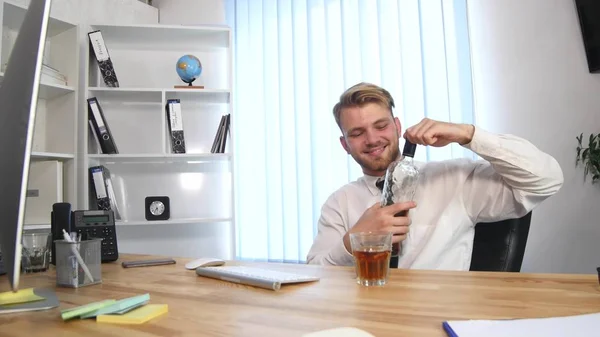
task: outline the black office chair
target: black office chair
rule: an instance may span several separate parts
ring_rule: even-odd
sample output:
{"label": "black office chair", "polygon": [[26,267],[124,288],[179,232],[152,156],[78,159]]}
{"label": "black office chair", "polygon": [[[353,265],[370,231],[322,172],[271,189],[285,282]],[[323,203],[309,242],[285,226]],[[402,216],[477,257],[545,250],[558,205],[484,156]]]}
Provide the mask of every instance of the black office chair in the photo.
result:
{"label": "black office chair", "polygon": [[520,272],[521,267],[529,231],[532,213],[531,212],[520,218],[488,223],[478,223],[475,227],[475,234],[474,243],[470,268],[471,271],[493,271]]}

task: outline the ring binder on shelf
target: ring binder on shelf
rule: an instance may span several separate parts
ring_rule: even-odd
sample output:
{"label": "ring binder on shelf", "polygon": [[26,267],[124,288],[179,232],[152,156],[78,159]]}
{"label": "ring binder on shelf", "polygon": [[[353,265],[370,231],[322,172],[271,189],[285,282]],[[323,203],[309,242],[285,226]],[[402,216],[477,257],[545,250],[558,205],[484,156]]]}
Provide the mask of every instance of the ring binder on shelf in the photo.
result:
{"label": "ring binder on shelf", "polygon": [[224,153],[226,148],[226,143],[230,130],[230,114],[222,116],[217,132],[215,136],[211,150],[211,153]]}
{"label": "ring binder on shelf", "polygon": [[105,84],[109,87],[119,87],[119,83],[115,72],[113,64],[101,33],[98,29],[97,31],[89,32],[88,36],[95,55],[95,58],[97,62],[102,76]]}
{"label": "ring binder on shelf", "polygon": [[101,166],[94,166],[89,168],[90,182],[90,201],[95,201],[95,205],[90,205],[92,209],[113,211],[115,219],[120,220],[121,216],[117,205],[116,198],[112,184],[110,171],[104,166],[100,165]]}
{"label": "ring binder on shelf", "polygon": [[168,99],[167,101],[166,108],[170,137],[172,152],[175,153],[186,153],[184,134],[183,125],[183,121],[180,100],[178,99]]}
{"label": "ring binder on shelf", "polygon": [[100,144],[101,149],[104,154],[118,154],[118,150],[109,128],[104,117],[104,114],[100,105],[96,97],[92,97],[87,99],[88,103],[88,118],[92,123],[95,133]]}

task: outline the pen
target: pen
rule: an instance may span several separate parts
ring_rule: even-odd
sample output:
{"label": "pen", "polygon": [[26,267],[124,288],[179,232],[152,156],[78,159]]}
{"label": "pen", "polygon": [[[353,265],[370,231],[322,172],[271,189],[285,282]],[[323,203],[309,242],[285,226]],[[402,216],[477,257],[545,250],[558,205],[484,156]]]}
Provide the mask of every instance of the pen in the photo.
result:
{"label": "pen", "polygon": [[[84,272],[91,282],[94,282],[93,277],[90,271],[85,263],[82,258],[79,252],[75,246],[76,245],[71,245],[72,252],[74,253],[76,258]],[[73,241],[68,233],[63,229],[63,236],[66,241],[70,243],[73,243]]]}

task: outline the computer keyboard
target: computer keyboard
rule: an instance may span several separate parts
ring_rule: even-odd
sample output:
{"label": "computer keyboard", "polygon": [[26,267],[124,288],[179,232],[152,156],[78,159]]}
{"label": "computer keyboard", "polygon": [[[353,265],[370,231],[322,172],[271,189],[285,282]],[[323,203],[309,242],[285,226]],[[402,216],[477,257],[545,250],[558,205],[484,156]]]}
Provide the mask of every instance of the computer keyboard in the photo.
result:
{"label": "computer keyboard", "polygon": [[195,270],[198,275],[248,285],[274,290],[279,290],[282,284],[300,283],[307,282],[318,281],[319,277],[294,273],[272,270],[264,268],[241,266],[221,266],[217,267],[200,267]]}

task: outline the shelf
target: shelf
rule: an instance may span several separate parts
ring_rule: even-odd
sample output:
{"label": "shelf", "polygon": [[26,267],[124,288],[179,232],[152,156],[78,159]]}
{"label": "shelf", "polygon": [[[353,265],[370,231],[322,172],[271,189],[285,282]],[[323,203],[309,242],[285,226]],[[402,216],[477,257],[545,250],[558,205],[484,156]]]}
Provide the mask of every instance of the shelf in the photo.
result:
{"label": "shelf", "polygon": [[[73,87],[56,84],[51,84],[41,83],[39,87],[38,94],[38,98],[47,99],[51,99],[62,96],[75,91]],[[4,78],[4,73],[0,71],[0,81]]]}
{"label": "shelf", "polygon": [[31,160],[36,160],[40,161],[47,160],[65,160],[74,159],[74,155],[70,154],[61,153],[41,152],[32,152],[31,155]]}
{"label": "shelf", "polygon": [[123,98],[130,98],[132,95],[136,100],[151,101],[161,100],[164,92],[167,99],[170,98],[178,98],[187,100],[202,99],[208,102],[223,103],[229,102],[231,92],[227,89],[187,89],[165,88],[127,88],[121,87],[117,88],[105,87],[90,87],[88,89],[91,94],[97,96],[111,97],[112,99]]}
{"label": "shelf", "polygon": [[230,28],[225,26],[199,25],[190,26],[178,25],[156,24],[148,25],[91,25],[91,30],[101,30],[103,38],[107,44],[113,47],[133,49],[144,47],[154,50],[188,50],[200,45],[208,47],[227,48],[230,46],[229,36]]}
{"label": "shelf", "polygon": [[94,159],[106,163],[142,163],[157,162],[161,163],[178,162],[202,162],[211,161],[230,160],[230,154],[224,153],[215,154],[209,153],[202,154],[88,154],[89,159]]}
{"label": "shelf", "polygon": [[33,230],[50,229],[52,225],[48,224],[24,224],[23,229],[26,230]]}
{"label": "shelf", "polygon": [[[7,27],[12,30],[19,30],[24,20],[27,9],[16,4],[5,2],[3,20],[3,25]],[[50,17],[48,22],[47,37],[52,37],[62,33],[72,28],[77,27],[74,24],[51,17]]]}
{"label": "shelf", "polygon": [[233,219],[228,217],[226,218],[197,218],[175,219],[164,220],[150,221],[143,220],[137,221],[115,221],[116,225],[121,226],[128,226],[151,225],[179,224],[189,224],[208,223],[227,222]]}

